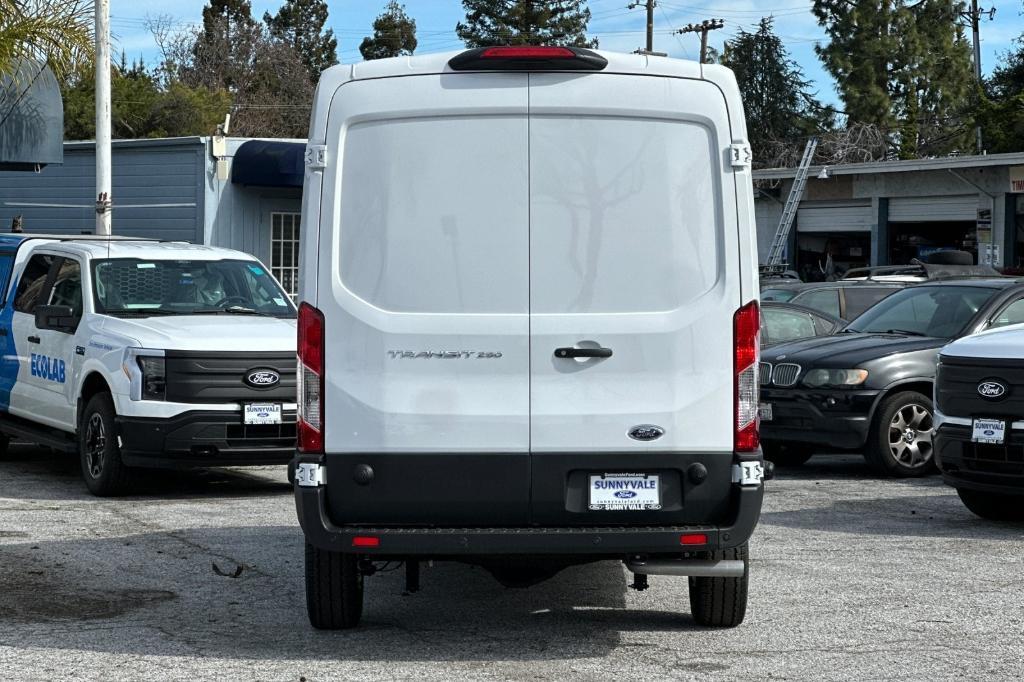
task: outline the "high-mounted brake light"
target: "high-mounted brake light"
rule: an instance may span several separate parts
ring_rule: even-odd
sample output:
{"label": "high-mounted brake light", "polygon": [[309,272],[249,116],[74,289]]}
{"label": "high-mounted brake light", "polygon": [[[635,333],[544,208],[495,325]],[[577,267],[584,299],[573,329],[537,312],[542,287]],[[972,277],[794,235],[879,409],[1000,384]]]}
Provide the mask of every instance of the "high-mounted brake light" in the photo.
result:
{"label": "high-mounted brake light", "polygon": [[322,453],[324,449],[323,425],[324,318],[320,310],[304,302],[299,307],[298,324],[298,451],[306,453]]}
{"label": "high-mounted brake light", "polygon": [[604,69],[608,63],[606,59],[594,51],[583,48],[554,46],[525,46],[497,46],[471,49],[452,58],[449,62],[449,67],[455,71],[598,71]]}
{"label": "high-mounted brake light", "polygon": [[752,301],[735,312],[734,319],[734,436],[734,449],[738,452],[755,452],[759,446],[759,426],[758,411],[759,389],[758,378],[760,321],[758,302]]}

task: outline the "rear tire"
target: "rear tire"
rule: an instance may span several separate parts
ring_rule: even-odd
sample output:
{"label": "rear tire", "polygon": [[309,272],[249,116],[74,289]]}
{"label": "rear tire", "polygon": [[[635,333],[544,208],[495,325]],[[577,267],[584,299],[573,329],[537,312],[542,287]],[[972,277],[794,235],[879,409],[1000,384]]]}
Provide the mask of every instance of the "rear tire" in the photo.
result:
{"label": "rear tire", "polygon": [[1017,522],[1024,521],[1024,497],[1019,496],[988,493],[962,488],[957,488],[957,492],[964,505],[972,512],[978,516],[989,520]]}
{"label": "rear tire", "polygon": [[798,467],[807,462],[814,454],[814,449],[811,445],[799,444],[784,444],[773,442],[769,443],[761,442],[764,459],[771,461],[780,468]]}
{"label": "rear tire", "polygon": [[118,443],[115,407],[110,393],[99,393],[91,398],[85,408],[79,426],[79,454],[83,478],[88,489],[92,494],[100,497],[121,495],[127,490],[130,474],[129,468],[124,465]]}
{"label": "rear tire", "polygon": [[932,399],[915,391],[903,391],[892,395],[882,401],[875,413],[864,452],[865,461],[875,473],[887,477],[921,477],[935,472],[934,451],[931,434],[934,424],[934,411]]}
{"label": "rear tire", "polygon": [[714,558],[726,560],[742,560],[744,565],[743,577],[737,578],[723,578],[689,577],[689,591],[691,610],[694,619],[699,625],[714,627],[735,627],[743,622],[747,608],[749,573],[749,549],[746,543],[738,547],[713,554]]}
{"label": "rear tire", "polygon": [[361,618],[363,599],[363,577],[359,569],[356,555],[320,549],[307,542],[305,548],[305,579],[307,610],[310,623],[314,628],[328,630],[355,628]]}

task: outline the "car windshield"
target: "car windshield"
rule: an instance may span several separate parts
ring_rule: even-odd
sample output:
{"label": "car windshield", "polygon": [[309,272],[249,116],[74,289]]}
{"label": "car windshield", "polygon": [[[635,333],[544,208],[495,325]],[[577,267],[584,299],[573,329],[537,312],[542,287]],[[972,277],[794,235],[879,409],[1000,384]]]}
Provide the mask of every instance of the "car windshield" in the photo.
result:
{"label": "car windshield", "polygon": [[237,260],[206,261],[202,260],[147,260],[126,258],[97,260],[93,263],[93,290],[97,311],[108,315],[128,317],[136,316],[216,314],[243,314],[290,318],[296,317],[294,305],[273,277],[257,261]]}
{"label": "car windshield", "polygon": [[981,308],[999,290],[991,288],[967,286],[942,285],[911,287],[893,294],[870,308],[846,327],[843,332],[889,333],[940,338],[951,338],[960,333]]}
{"label": "car windshield", "polygon": [[762,301],[767,301],[788,302],[797,295],[800,291],[789,289],[773,289],[769,288],[761,291],[760,297]]}

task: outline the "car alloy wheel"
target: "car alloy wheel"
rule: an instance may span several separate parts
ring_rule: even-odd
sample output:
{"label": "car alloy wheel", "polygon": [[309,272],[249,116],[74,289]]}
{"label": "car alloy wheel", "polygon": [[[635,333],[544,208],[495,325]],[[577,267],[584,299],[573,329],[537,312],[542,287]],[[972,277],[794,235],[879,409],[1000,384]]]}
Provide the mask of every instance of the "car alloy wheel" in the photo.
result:
{"label": "car alloy wheel", "polygon": [[101,414],[93,413],[87,424],[85,437],[88,471],[93,478],[98,478],[102,473],[104,464],[107,441],[103,420]]}
{"label": "car alloy wheel", "polygon": [[917,403],[910,403],[897,410],[889,423],[889,445],[892,456],[900,464],[910,468],[920,468],[929,464],[933,455],[932,433],[933,425],[933,416],[927,408]]}

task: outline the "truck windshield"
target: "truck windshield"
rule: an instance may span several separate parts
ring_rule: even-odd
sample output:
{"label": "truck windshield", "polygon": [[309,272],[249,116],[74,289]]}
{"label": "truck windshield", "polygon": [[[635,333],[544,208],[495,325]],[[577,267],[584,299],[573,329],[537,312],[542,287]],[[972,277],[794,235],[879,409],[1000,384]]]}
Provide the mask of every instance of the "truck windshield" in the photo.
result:
{"label": "truck windshield", "polygon": [[998,289],[970,286],[943,285],[910,287],[887,297],[870,308],[845,328],[843,332],[880,333],[890,333],[941,338],[951,338],[960,333]]}
{"label": "truck windshield", "polygon": [[115,316],[194,315],[199,314],[244,314],[291,318],[296,316],[294,305],[273,277],[258,262],[242,260],[148,260],[124,258],[93,261],[92,267],[94,300],[98,312]]}

